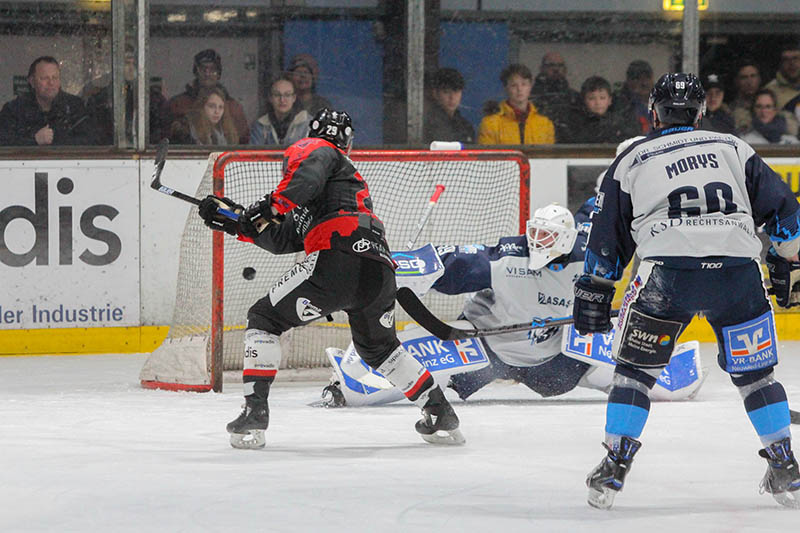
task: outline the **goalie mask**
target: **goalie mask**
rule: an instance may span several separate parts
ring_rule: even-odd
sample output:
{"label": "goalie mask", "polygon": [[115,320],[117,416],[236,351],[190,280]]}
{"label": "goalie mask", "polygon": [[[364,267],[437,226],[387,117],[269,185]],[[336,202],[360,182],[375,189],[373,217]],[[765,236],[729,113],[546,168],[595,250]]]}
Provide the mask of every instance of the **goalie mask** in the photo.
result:
{"label": "goalie mask", "polygon": [[570,253],[577,237],[577,233],[573,216],[569,210],[555,203],[535,210],[533,217],[527,221],[526,230],[529,252],[529,268],[536,270],[541,268],[562,255]]}

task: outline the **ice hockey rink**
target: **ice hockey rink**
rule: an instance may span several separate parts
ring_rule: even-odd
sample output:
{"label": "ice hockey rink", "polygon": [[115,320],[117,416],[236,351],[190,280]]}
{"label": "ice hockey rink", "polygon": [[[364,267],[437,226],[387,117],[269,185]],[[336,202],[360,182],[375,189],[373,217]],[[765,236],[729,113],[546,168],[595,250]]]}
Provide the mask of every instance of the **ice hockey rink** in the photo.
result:
{"label": "ice hockey rink", "polygon": [[[277,383],[271,395],[272,417],[265,450],[253,451],[231,449],[223,426],[240,412],[241,385],[227,382],[224,394],[175,393],[140,389],[137,377],[145,355],[110,355],[0,358],[0,472],[0,531],[133,531],[406,532],[447,531],[470,532],[563,531],[567,532],[798,531],[800,511],[783,508],[757,489],[767,463],[755,454],[760,446],[736,390],[714,362],[714,345],[701,345],[708,378],[695,401],[654,404],[631,475],[611,511],[594,510],[586,504],[585,474],[601,459],[605,401],[603,394],[580,390],[548,401],[520,386],[495,382],[468,403],[455,402],[468,443],[462,447],[435,447],[424,443],[412,429],[419,411],[409,403],[367,408],[321,409],[306,405],[319,398],[323,383]],[[782,343],[781,360],[776,372],[796,410],[800,401],[800,342]]]}

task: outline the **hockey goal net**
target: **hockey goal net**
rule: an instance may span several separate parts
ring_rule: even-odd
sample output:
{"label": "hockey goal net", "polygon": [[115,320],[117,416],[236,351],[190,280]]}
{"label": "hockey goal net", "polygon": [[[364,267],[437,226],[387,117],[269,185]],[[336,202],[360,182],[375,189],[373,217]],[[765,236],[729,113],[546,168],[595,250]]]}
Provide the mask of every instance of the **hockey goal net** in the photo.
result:
{"label": "hockey goal net", "polygon": [[[354,151],[349,155],[368,184],[376,214],[384,221],[391,250],[404,251],[426,209],[436,185],[445,185],[445,191],[416,242],[417,247],[427,244],[446,245],[493,243],[500,237],[522,233],[528,216],[529,194],[529,163],[523,154],[516,151]],[[167,340],[149,357],[140,377],[144,387],[183,390],[222,390],[222,371],[243,368],[243,340],[247,310],[258,299],[266,295],[273,283],[303,257],[292,254],[277,256],[207,228],[193,209],[188,217],[182,238],[175,309]],[[282,178],[283,151],[252,150],[211,154],[208,167],[195,195],[198,199],[212,193],[224,195],[246,206],[273,190]],[[332,346],[345,349],[351,340],[345,312],[334,313],[332,322],[321,320],[283,334],[281,368],[315,368],[329,366],[324,349]],[[432,311],[445,319],[457,319],[464,299],[430,293],[424,299]],[[409,319],[398,306],[397,322],[401,326]]]}

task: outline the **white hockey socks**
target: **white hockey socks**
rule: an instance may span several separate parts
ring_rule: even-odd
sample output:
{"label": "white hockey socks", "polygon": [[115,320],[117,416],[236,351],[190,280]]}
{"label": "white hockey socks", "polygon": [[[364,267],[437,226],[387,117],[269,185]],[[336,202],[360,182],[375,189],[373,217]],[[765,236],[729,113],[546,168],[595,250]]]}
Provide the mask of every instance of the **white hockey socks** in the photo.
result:
{"label": "white hockey socks", "polygon": [[377,369],[393,385],[402,391],[406,397],[420,407],[424,406],[428,400],[428,396],[434,385],[433,377],[422,364],[401,346],[397,347],[387,359]]}
{"label": "white hockey socks", "polygon": [[277,373],[281,358],[281,351],[279,337],[262,330],[254,329],[248,329],[245,333],[245,351],[243,369],[243,384],[245,397],[255,395],[265,398],[268,394],[269,387]]}

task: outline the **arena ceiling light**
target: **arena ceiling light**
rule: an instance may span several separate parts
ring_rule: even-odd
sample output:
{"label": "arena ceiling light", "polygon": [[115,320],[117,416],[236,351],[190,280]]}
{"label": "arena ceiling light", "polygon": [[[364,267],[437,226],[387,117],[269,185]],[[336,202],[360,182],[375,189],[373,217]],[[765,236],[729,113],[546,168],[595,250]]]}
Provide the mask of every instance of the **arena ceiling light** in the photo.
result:
{"label": "arena ceiling light", "polygon": [[214,23],[225,22],[229,20],[238,16],[237,10],[226,10],[216,9],[204,12],[203,17],[206,22]]}

